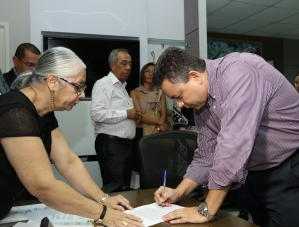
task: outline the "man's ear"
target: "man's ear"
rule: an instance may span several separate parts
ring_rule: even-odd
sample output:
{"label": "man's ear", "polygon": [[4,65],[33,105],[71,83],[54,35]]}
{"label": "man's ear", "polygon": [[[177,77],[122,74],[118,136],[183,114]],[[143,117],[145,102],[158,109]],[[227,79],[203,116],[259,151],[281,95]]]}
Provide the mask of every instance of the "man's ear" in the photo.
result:
{"label": "man's ear", "polygon": [[188,77],[189,81],[191,79],[198,80],[202,80],[201,74],[199,72],[195,71],[189,71]]}
{"label": "man's ear", "polygon": [[116,63],[112,62],[110,64],[111,71],[113,71],[115,68],[115,64]]}
{"label": "man's ear", "polygon": [[13,55],[12,60],[14,64],[15,67],[18,63],[19,61],[19,60],[15,55],[14,57]]}

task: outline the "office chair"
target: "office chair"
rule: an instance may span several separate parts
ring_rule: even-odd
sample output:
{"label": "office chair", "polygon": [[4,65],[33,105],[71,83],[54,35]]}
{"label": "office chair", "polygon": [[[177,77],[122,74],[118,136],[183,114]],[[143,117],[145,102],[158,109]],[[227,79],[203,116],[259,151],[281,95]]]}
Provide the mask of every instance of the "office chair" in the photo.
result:
{"label": "office chair", "polygon": [[[167,171],[166,187],[176,188],[182,180],[187,168],[193,159],[194,151],[197,147],[197,134],[194,132],[182,130],[169,130],[171,131],[162,132],[142,137],[138,144],[138,149],[140,160],[140,189],[144,189],[157,188],[163,184],[164,171]],[[202,197],[202,190],[200,186],[195,193],[188,197]]]}

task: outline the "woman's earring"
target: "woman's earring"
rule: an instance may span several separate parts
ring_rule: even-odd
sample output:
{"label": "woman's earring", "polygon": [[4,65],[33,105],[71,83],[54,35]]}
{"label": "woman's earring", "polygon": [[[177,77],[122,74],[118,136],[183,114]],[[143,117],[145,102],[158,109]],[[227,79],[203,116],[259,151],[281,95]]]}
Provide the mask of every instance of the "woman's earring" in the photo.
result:
{"label": "woman's earring", "polygon": [[53,112],[54,110],[54,90],[51,90],[51,105]]}

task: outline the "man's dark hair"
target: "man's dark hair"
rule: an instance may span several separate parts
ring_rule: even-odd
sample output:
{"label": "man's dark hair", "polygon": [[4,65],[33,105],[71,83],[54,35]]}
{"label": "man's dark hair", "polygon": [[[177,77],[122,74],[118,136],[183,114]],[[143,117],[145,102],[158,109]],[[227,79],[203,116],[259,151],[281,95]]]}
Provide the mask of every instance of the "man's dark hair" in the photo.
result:
{"label": "man's dark hair", "polygon": [[150,66],[155,66],[155,64],[151,62],[146,64],[142,67],[142,68],[140,72],[140,84],[143,85],[144,83],[144,76],[146,69]]}
{"label": "man's dark hair", "polygon": [[298,76],[299,76],[299,72],[297,72],[295,78]]}
{"label": "man's dark hair", "polygon": [[174,47],[169,47],[161,54],[156,64],[153,75],[153,84],[154,88],[159,90],[162,84],[165,79],[169,80],[173,84],[183,83],[187,83],[189,79],[189,75],[188,75],[190,71],[197,71],[201,73],[205,72],[206,66],[205,61],[195,56],[180,48]]}
{"label": "man's dark hair", "polygon": [[33,53],[33,54],[40,55],[41,55],[41,53],[39,49],[34,45],[30,43],[23,43],[19,45],[16,50],[15,55],[18,59],[23,59],[25,56],[25,50],[27,50]]}
{"label": "man's dark hair", "polygon": [[244,51],[244,52],[257,54],[257,52],[256,48],[252,47],[247,47]]}

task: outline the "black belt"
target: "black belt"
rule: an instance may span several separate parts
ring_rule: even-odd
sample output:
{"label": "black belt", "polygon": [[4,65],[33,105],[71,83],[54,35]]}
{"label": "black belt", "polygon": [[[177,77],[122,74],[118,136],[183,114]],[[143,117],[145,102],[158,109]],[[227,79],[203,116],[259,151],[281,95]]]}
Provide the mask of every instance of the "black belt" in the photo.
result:
{"label": "black belt", "polygon": [[132,144],[133,140],[133,139],[122,138],[115,136],[110,135],[101,133],[102,134],[98,134],[98,136],[103,137],[104,137],[116,140],[122,143],[127,144]]}

